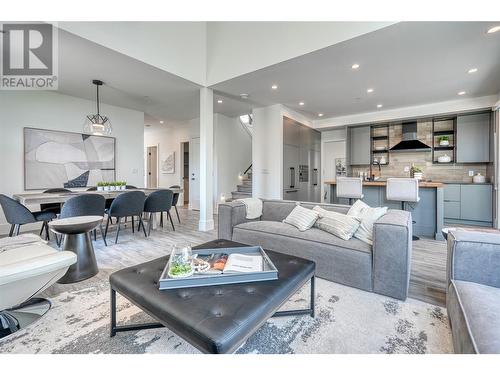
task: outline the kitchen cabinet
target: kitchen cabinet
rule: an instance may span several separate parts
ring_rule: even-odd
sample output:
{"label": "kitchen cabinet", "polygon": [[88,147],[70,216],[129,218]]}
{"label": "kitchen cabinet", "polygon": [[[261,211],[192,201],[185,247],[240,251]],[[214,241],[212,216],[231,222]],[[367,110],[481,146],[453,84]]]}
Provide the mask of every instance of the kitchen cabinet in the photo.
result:
{"label": "kitchen cabinet", "polygon": [[477,163],[490,162],[490,112],[470,115],[457,116],[456,138],[456,163]]}
{"label": "kitchen cabinet", "polygon": [[283,121],[283,143],[290,145],[299,146],[301,143],[301,127],[297,125],[297,123],[290,119],[285,117]]}
{"label": "kitchen cabinet", "polygon": [[448,221],[452,223],[464,224],[491,225],[492,219],[493,190],[491,184],[446,184],[444,190],[444,218]]}
{"label": "kitchen cabinet", "polygon": [[367,126],[349,128],[350,140],[350,154],[349,165],[370,165],[370,156],[371,149],[370,145],[371,141],[371,128],[368,124]]}

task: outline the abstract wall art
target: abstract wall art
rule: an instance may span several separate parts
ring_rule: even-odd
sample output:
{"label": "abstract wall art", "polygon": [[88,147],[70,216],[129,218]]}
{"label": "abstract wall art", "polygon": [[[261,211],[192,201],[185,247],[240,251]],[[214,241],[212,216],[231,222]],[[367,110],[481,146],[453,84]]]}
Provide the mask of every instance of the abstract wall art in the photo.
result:
{"label": "abstract wall art", "polygon": [[163,174],[171,174],[175,173],[175,152],[169,152],[164,158],[161,163],[161,170]]}
{"label": "abstract wall art", "polygon": [[59,131],[31,128],[24,128],[24,156],[25,190],[56,188],[72,188],[94,186],[101,181],[115,181],[115,138]]}

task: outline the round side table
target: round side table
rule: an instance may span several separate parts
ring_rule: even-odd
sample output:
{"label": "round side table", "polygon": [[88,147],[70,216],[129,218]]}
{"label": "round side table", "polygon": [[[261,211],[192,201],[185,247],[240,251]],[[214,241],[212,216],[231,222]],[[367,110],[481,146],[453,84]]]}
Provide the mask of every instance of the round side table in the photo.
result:
{"label": "round side table", "polygon": [[57,283],[65,284],[77,282],[87,279],[96,275],[99,272],[91,239],[91,231],[102,223],[103,217],[99,216],[79,216],[69,218],[54,220],[49,222],[49,226],[52,231],[56,233],[64,236],[63,250],[74,252],[77,256],[77,262],[71,266],[63,277]]}

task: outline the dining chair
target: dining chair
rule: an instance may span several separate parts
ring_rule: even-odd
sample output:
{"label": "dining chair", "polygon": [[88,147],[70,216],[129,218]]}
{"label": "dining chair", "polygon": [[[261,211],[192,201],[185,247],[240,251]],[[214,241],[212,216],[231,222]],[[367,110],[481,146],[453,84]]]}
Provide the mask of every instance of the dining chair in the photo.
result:
{"label": "dining chair", "polygon": [[[151,232],[152,223],[153,219],[153,215],[157,213],[161,213],[160,226],[164,227],[163,226],[163,212],[166,212],[168,217],[170,220],[173,229],[175,232],[175,229],[172,218],[169,212],[172,206],[173,192],[167,189],[162,190],[158,190],[148,195],[145,201],[144,206],[144,212],[149,213],[148,230],[148,236]],[[139,224],[138,230],[140,228],[141,222]]]}
{"label": "dining chair", "polygon": [[[59,215],[61,211],[61,204],[59,203],[46,203],[44,204],[40,204],[40,210],[43,211],[50,211],[57,215]],[[71,192],[71,190],[64,188],[52,188],[44,191],[43,193],[51,194],[66,193]],[[44,222],[40,231],[40,236],[41,236],[45,228],[45,224]]]}
{"label": "dining chair", "polygon": [[118,195],[113,201],[109,209],[105,210],[108,215],[104,237],[106,238],[111,218],[116,218],[117,228],[115,243],[117,243],[120,230],[121,218],[132,217],[132,231],[134,234],[134,217],[137,216],[140,224],[142,224],[144,235],[147,237],[146,231],[142,222],[142,215],[146,198],[144,192],[140,191],[131,191],[129,192],[124,192]]}
{"label": "dining chair", "polygon": [[[178,201],[180,194],[181,193],[175,192],[174,191],[172,205],[174,208],[175,209],[179,224],[181,223],[179,215],[177,208]],[[180,186],[178,185],[173,185],[169,187],[172,189],[174,188],[179,189],[180,189]]]}
{"label": "dining chair", "polygon": [[97,191],[97,187],[95,186],[93,187],[87,188],[87,191]]}
{"label": "dining chair", "polygon": [[[86,194],[73,197],[64,203],[60,215],[61,219],[79,216],[100,216],[104,217],[105,211],[105,199],[102,195],[96,194]],[[108,246],[102,224],[100,224],[99,229],[105,245]],[[97,238],[96,229],[94,232],[94,242]],[[58,240],[58,245],[60,244]]]}
{"label": "dining chair", "polygon": [[132,185],[126,185],[126,189],[137,189],[137,187]]}
{"label": "dining chair", "polygon": [[38,222],[42,222],[42,228],[45,228],[46,239],[50,241],[48,226],[48,222],[57,217],[52,211],[41,211],[33,212],[17,201],[3,194],[0,194],[0,203],[7,221],[11,226],[9,234],[11,238],[15,233],[16,237],[19,233],[21,225]]}

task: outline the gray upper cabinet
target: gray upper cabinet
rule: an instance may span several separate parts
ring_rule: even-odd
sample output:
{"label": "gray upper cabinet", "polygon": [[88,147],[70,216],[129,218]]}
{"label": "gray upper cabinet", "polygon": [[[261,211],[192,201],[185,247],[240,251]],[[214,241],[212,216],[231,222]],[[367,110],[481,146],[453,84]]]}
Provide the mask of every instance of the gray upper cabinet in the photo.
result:
{"label": "gray upper cabinet", "polygon": [[480,114],[466,115],[457,117],[456,163],[475,163],[490,162],[490,113],[482,113]]}
{"label": "gray upper cabinet", "polygon": [[350,128],[350,159],[349,163],[352,165],[370,165],[370,145],[371,137],[370,126],[369,126],[356,127]]}
{"label": "gray upper cabinet", "polygon": [[283,143],[290,145],[299,146],[301,143],[301,126],[297,125],[294,121],[284,116],[283,125]]}

